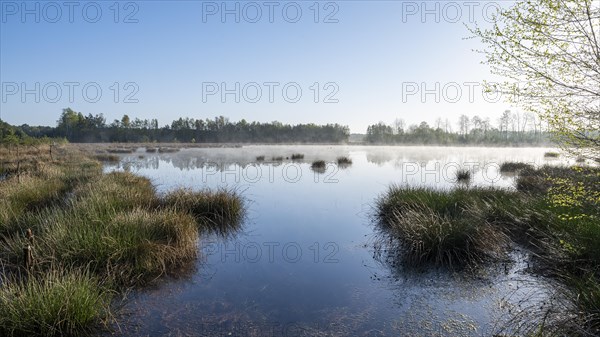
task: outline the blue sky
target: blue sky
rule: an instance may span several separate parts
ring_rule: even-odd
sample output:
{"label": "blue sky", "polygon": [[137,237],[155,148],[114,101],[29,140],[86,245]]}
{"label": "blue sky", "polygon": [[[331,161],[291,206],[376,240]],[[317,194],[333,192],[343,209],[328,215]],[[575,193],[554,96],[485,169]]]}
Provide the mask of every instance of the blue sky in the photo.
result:
{"label": "blue sky", "polygon": [[[179,116],[208,119],[222,114],[233,120],[280,121],[286,123],[340,123],[350,126],[352,132],[364,133],[367,125],[382,121],[389,123],[400,117],[410,124],[424,120],[432,123],[438,117],[455,121],[460,114],[489,116],[493,122],[508,105],[492,97],[485,98],[479,85],[484,80],[496,80],[480,62],[483,57],[471,50],[482,46],[475,40],[464,40],[470,35],[463,23],[476,21],[484,25],[499,3],[448,2],[422,1],[274,1],[270,2],[226,1],[122,1],[79,2],[76,6],[69,2],[2,1],[0,17],[0,79],[2,83],[1,118],[13,124],[54,125],[62,108],[70,107],[85,114],[103,113],[109,121],[127,114],[133,118],[157,118],[162,125]],[[222,89],[235,90],[237,82],[240,91],[221,96]],[[234,12],[221,17],[223,6]],[[431,92],[422,98],[423,89]],[[240,21],[236,23],[236,5]],[[257,7],[263,13],[258,18]]]}

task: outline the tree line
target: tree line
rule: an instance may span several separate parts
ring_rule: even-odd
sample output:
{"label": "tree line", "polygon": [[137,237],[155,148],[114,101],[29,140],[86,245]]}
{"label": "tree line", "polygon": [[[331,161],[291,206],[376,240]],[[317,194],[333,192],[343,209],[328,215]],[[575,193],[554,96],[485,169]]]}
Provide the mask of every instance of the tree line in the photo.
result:
{"label": "tree line", "polygon": [[[0,140],[4,143],[17,143],[21,140],[43,139],[64,140],[71,142],[174,142],[209,143],[347,143],[350,135],[348,127],[337,124],[318,125],[314,124],[304,124],[290,125],[275,121],[270,123],[248,122],[243,119],[237,122],[233,122],[222,116],[210,119],[179,118],[164,126],[159,126],[158,119],[147,119],[131,118],[127,115],[108,123],[102,114],[88,115],[67,108],[62,111],[55,127],[45,126],[30,126],[26,124],[16,127],[0,121]],[[489,118],[460,116],[454,129],[453,124],[447,119],[438,118],[432,127],[426,122],[406,127],[403,119],[396,119],[391,126],[381,122],[368,126],[364,143],[378,144],[501,145],[538,145],[551,143],[547,126],[542,125],[541,121],[531,114],[512,113],[506,110],[493,126]]]}
{"label": "tree line", "polygon": [[222,142],[243,143],[337,143],[346,142],[349,136],[349,127],[337,124],[317,125],[312,123],[292,125],[275,121],[270,123],[248,122],[243,119],[237,122],[232,122],[228,118],[221,116],[211,119],[178,118],[167,125],[159,126],[158,119],[133,119],[126,115],[108,124],[103,114],[91,115],[85,115],[68,108],[62,111],[56,127],[31,127],[27,125],[20,126],[20,130],[32,137],[52,137],[65,138],[71,142],[177,142],[200,143],[218,143]]}
{"label": "tree line", "polygon": [[489,118],[483,118],[477,115],[472,117],[461,115],[458,119],[455,132],[449,119],[438,118],[432,127],[426,121],[406,127],[403,119],[396,119],[391,126],[381,122],[368,126],[365,141],[372,144],[428,144],[451,145],[539,145],[552,143],[551,136],[547,126],[543,125],[542,121],[529,113],[522,114],[518,112],[513,113],[507,109],[499,118],[495,127]]}

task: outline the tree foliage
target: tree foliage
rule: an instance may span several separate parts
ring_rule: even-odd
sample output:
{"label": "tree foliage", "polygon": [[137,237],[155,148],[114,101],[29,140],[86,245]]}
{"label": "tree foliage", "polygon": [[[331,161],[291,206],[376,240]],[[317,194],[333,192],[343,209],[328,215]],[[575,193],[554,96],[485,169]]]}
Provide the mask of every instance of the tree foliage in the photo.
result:
{"label": "tree foliage", "polygon": [[497,90],[506,95],[509,101],[537,114],[548,122],[557,139],[565,150],[593,159],[600,158],[600,2],[591,0],[520,0],[510,8],[501,10],[494,18],[492,26],[488,28],[475,27],[470,30],[485,43],[484,53],[493,73],[504,77],[507,81],[497,84],[488,84],[488,90]]}

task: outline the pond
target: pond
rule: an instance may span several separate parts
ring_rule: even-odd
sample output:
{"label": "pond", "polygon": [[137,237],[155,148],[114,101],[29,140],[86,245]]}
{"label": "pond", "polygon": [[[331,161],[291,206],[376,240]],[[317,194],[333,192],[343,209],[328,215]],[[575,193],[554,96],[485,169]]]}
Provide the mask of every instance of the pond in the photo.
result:
{"label": "pond", "polygon": [[[374,249],[375,231],[371,216],[376,198],[392,184],[453,188],[458,185],[453,175],[458,168],[469,168],[473,173],[472,186],[493,186],[513,188],[514,177],[501,175],[498,166],[505,161],[520,161],[539,165],[561,161],[544,159],[545,148],[523,148],[299,146],[246,146],[239,148],[192,148],[173,153],[146,153],[143,148],[132,154],[122,155],[120,163],[104,170],[128,170],[150,178],[161,193],[182,186],[194,189],[211,188],[226,188],[238,190],[247,201],[248,215],[242,230],[227,237],[204,237],[198,245],[200,256],[194,263],[150,288],[133,291],[124,305],[118,328],[124,335],[265,336],[385,336],[411,335],[470,336],[491,335],[510,318],[510,310],[524,303],[542,302],[552,292],[548,281],[527,273],[527,253],[516,250],[511,261],[491,266],[475,275],[440,271],[412,271],[393,266]],[[319,158],[329,163],[324,173],[314,172],[309,165]],[[348,156],[353,162],[349,167],[338,167],[334,162],[338,156]],[[304,159],[299,161],[288,159],[294,153],[304,154]],[[265,161],[257,162],[256,157],[265,155]],[[283,157],[282,161],[272,161],[272,157]]]}

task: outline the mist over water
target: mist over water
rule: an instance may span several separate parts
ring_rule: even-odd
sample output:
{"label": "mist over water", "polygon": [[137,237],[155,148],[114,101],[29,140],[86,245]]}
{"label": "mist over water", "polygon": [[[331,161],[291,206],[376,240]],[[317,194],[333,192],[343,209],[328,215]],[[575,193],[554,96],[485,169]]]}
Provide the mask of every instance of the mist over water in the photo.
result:
{"label": "mist over water", "polygon": [[[526,273],[526,254],[519,251],[513,253],[512,260],[468,276],[436,270],[416,271],[393,265],[374,250],[375,234],[371,217],[375,199],[392,184],[454,188],[460,185],[453,176],[458,168],[468,168],[474,174],[470,186],[491,186],[513,188],[514,177],[500,174],[498,168],[504,161],[519,161],[537,165],[562,163],[561,159],[544,159],[545,148],[477,148],[419,147],[299,146],[246,146],[239,148],[202,148],[184,149],[175,153],[152,154],[140,149],[135,153],[121,156],[121,163],[104,170],[129,170],[152,179],[160,193],[182,186],[194,189],[227,187],[237,189],[246,198],[249,210],[243,229],[227,238],[204,236],[198,246],[200,256],[195,263],[152,288],[135,292],[125,307],[126,317],[119,327],[125,335],[194,335],[273,336],[358,335],[373,336],[428,335],[468,336],[489,335],[508,318],[508,309],[525,299],[542,302],[549,294],[549,283]],[[309,165],[317,158],[328,162],[325,173],[316,173]],[[347,156],[354,162],[346,168],[334,163],[339,156]],[[295,153],[304,154],[304,160],[285,159]],[[265,155],[265,162],[257,162],[256,157]],[[283,156],[283,161],[271,159]]]}

